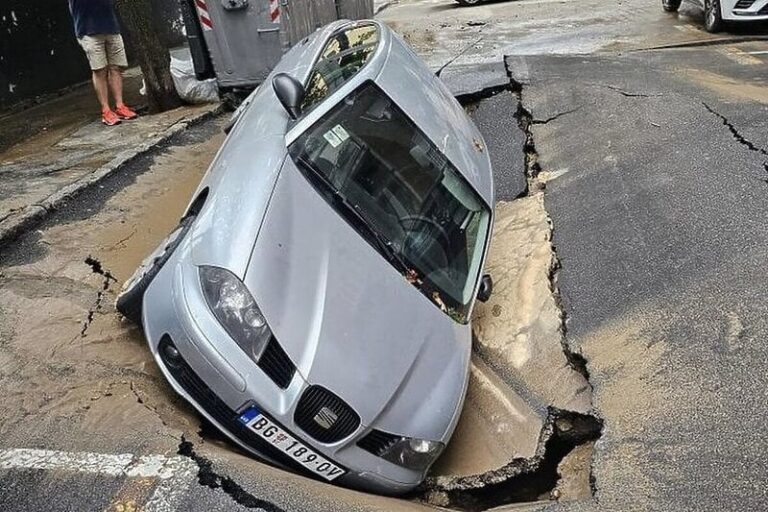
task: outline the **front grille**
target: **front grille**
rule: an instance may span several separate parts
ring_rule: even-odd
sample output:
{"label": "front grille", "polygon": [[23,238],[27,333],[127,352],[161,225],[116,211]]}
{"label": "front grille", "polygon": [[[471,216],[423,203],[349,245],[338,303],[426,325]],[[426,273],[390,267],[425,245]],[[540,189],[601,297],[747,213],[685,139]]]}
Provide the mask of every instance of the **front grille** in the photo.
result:
{"label": "front grille", "polygon": [[388,448],[402,438],[399,436],[374,429],[364,437],[357,442],[358,446],[367,451],[377,456],[381,456]]}
{"label": "front grille", "polygon": [[323,443],[331,443],[339,441],[351,435],[360,426],[360,416],[340,398],[330,391],[320,386],[315,385],[306,389],[299,401],[294,416],[295,423],[310,436]]}
{"label": "front grille", "polygon": [[273,335],[269,341],[262,355],[257,364],[280,388],[285,389],[288,387],[294,376],[296,369],[292,362]]}
{"label": "front grille", "polygon": [[[159,352],[166,367],[173,377],[198,405],[203,409],[222,427],[244,444],[259,453],[285,466],[303,474],[317,478],[315,474],[305,468],[264,440],[239,421],[239,415],[231,409],[209,388],[180,355],[172,360],[169,359],[165,348],[169,345],[175,348],[170,337],[166,334],[161,339],[159,346]],[[290,432],[272,418],[269,419],[288,432]]]}
{"label": "front grille", "polygon": [[757,0],[738,0],[735,6],[735,9],[747,9],[751,7],[754,3]]}

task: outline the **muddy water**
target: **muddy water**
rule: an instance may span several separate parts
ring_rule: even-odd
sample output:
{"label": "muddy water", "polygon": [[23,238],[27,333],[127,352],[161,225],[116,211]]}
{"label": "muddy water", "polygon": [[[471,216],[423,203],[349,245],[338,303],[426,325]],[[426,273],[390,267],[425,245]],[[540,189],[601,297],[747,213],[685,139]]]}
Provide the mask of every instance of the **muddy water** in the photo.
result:
{"label": "muddy water", "polygon": [[152,168],[153,174],[141,176],[141,188],[128,189],[126,195],[120,198],[121,203],[126,202],[135,204],[140,207],[138,212],[132,210],[130,222],[122,220],[111,229],[100,231],[94,236],[95,254],[121,282],[128,277],[143,259],[177,224],[199,183],[205,170],[213,155],[223,141],[223,134],[218,134],[202,143],[171,150],[157,158]]}
{"label": "muddy water", "polygon": [[[66,431],[57,435],[59,448],[97,450],[134,449],[136,436],[149,447],[163,451],[176,446],[173,437],[157,437],[157,433],[174,426],[179,429],[197,428],[197,418],[183,405],[179,406],[160,376],[137,329],[121,321],[113,310],[115,291],[143,257],[176,223],[223,138],[220,120],[201,130],[185,143],[163,151],[135,181],[101,205],[82,199],[83,207],[74,216],[83,218],[53,225],[17,243],[14,265],[3,265],[0,282],[0,382],[6,393],[1,407],[0,435],[5,445],[49,444],[49,434],[68,424]],[[95,272],[84,261],[88,256],[99,262],[111,278]],[[107,188],[121,185],[106,183]]]}

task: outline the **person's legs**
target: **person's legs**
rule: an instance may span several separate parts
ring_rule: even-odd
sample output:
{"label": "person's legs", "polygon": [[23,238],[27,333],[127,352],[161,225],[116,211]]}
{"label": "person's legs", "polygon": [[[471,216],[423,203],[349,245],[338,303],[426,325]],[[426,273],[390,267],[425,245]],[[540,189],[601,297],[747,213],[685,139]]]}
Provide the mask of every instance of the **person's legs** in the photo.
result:
{"label": "person's legs", "polygon": [[133,119],[137,117],[136,113],[127,106],[125,104],[123,100],[123,86],[122,69],[127,67],[127,62],[124,45],[122,38],[119,34],[106,36],[106,51],[109,68],[109,83],[112,94],[116,102],[116,107],[115,112],[123,119]]}
{"label": "person's legs", "polygon": [[106,67],[101,69],[92,70],[92,79],[97,98],[100,104],[102,112],[110,109],[108,98],[108,68]]}
{"label": "person's legs", "polygon": [[115,101],[117,107],[124,106],[123,97],[123,87],[122,72],[119,67],[110,65],[108,68],[108,72],[109,88]]}
{"label": "person's legs", "polygon": [[118,124],[120,121],[117,115],[110,109],[108,93],[109,89],[109,75],[106,40],[105,36],[97,35],[85,36],[79,40],[79,41],[87,56],[92,72],[92,79],[95,92],[101,108],[102,116],[102,120],[106,125],[111,126]]}

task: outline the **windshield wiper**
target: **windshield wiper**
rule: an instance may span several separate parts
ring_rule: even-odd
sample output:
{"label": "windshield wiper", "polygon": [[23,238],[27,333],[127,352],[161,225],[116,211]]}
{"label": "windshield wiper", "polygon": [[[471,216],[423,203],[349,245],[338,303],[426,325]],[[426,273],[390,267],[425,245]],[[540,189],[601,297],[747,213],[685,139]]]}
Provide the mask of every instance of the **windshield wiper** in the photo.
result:
{"label": "windshield wiper", "polygon": [[357,206],[350,202],[333,184],[327,176],[313,167],[311,163],[299,155],[298,161],[306,170],[312,173],[312,177],[316,178],[322,184],[324,188],[334,196],[335,200],[341,204],[354,218],[356,224],[365,230],[369,238],[375,243],[379,250],[391,264],[410,279],[415,274],[415,270],[402,258],[397,250],[393,247],[392,242],[379,233],[376,229],[359,210]]}

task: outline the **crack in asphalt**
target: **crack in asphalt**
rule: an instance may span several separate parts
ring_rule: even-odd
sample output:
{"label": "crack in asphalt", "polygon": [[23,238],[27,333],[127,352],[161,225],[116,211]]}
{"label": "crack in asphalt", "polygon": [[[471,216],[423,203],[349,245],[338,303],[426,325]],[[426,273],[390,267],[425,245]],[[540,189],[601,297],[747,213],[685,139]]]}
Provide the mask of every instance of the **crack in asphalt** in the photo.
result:
{"label": "crack in asphalt", "polygon": [[536,148],[531,127],[533,124],[533,115],[523,106],[522,97],[522,85],[513,81],[512,93],[516,95],[518,102],[518,107],[514,116],[517,121],[519,127],[525,135],[525,142],[523,146],[526,175],[528,182],[528,191],[537,190],[537,188],[532,186],[533,182],[542,169],[538,163],[538,152]]}
{"label": "crack in asphalt", "polygon": [[[523,106],[523,84],[513,78],[509,69],[508,70],[512,90],[518,97],[518,111],[516,115],[520,128],[526,135],[526,141],[524,146],[526,165],[529,181],[529,190],[540,190],[544,188],[544,184],[538,182],[537,177],[542,170],[538,162],[539,156],[531,126],[538,124],[544,124],[563,116],[581,110],[580,106],[558,114],[546,120],[537,122],[532,113]],[[591,389],[593,389],[585,357],[568,344],[567,331],[567,325],[568,315],[562,299],[562,295],[558,285],[558,281],[561,264],[554,242],[554,225],[548,214],[547,219],[549,227],[549,237],[552,241],[552,262],[548,278],[551,292],[561,316],[560,328],[562,349],[569,365],[585,378]]]}
{"label": "crack in asphalt", "polygon": [[104,276],[103,277],[102,287],[97,293],[96,299],[92,307],[88,311],[80,333],[81,338],[85,337],[90,326],[93,321],[96,312],[101,311],[103,301],[106,293],[113,282],[117,282],[116,278],[107,270],[103,266],[101,262],[89,255],[83,262],[90,267],[94,273]]}
{"label": "crack in asphalt", "polygon": [[566,115],[574,113],[580,110],[581,106],[569,110],[558,113],[550,117],[543,120],[531,119],[530,122],[531,125],[544,125],[550,122],[560,118]]}
{"label": "crack in asphalt", "polygon": [[632,93],[624,90],[618,87],[610,85],[605,85],[605,87],[622,95],[626,97],[633,98],[654,98],[664,96],[660,93],[656,94],[636,93]]}
{"label": "crack in asphalt", "polygon": [[[148,404],[145,400],[141,395],[138,387],[134,381],[129,381],[129,388],[131,392],[135,398],[137,403],[155,415],[164,427],[170,427],[165,421],[160,414],[156,408]],[[174,436],[170,436],[176,439],[179,437]]]}
{"label": "crack in asphalt", "polygon": [[482,41],[485,38],[482,36],[477,39],[471,43],[467,45],[459,52],[451,58],[436,71],[435,74],[438,77],[440,77],[442,72],[451,64],[464,54],[471,48],[475,45]]}
{"label": "crack in asphalt", "polygon": [[[701,102],[707,111],[719,118],[728,129],[735,140],[740,144],[746,147],[752,152],[756,152],[764,156],[768,157],[768,149],[758,146],[744,136],[728,118],[715,110],[705,102]],[[764,171],[768,174],[768,161],[764,161],[763,164]],[[768,185],[768,177],[766,178],[757,178]]]}
{"label": "crack in asphalt", "polygon": [[258,498],[247,491],[230,477],[221,475],[214,471],[212,461],[200,455],[195,452],[193,443],[189,441],[182,435],[181,441],[176,454],[190,458],[198,467],[197,477],[199,485],[207,487],[211,489],[220,489],[232,499],[236,503],[246,508],[253,509],[258,509],[268,512],[285,512],[283,509],[271,502]]}
{"label": "crack in asphalt", "polygon": [[[757,152],[765,156],[768,156],[768,150],[764,148],[757,146],[741,134],[738,130],[726,117],[715,110],[705,102],[701,104],[711,113],[720,119],[724,125],[728,128],[735,140],[746,147],[753,152]],[[766,164],[768,168],[768,161]]]}

